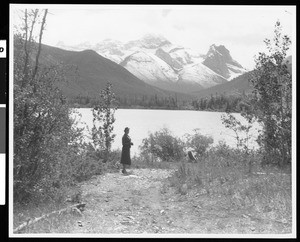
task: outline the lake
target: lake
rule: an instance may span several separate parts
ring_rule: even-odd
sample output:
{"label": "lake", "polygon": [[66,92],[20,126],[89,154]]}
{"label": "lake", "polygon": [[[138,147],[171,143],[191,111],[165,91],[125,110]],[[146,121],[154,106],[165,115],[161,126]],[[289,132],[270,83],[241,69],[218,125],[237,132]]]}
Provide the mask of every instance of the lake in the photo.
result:
{"label": "lake", "polygon": [[[114,142],[112,145],[112,149],[122,149],[122,137],[124,133],[124,128],[129,126],[130,130],[129,136],[134,144],[131,150],[133,155],[139,153],[139,147],[142,143],[143,139],[148,137],[149,133],[153,133],[163,128],[167,128],[171,131],[173,135],[182,138],[187,133],[192,134],[194,129],[199,129],[199,132],[204,135],[211,136],[214,140],[214,145],[218,144],[219,141],[223,141],[232,147],[236,147],[235,135],[233,131],[226,128],[222,123],[221,116],[224,112],[193,111],[195,110],[162,110],[140,109],[118,109],[115,114],[114,132],[116,135]],[[79,127],[88,127],[92,128],[93,120],[92,110],[88,108],[80,108],[76,110],[81,114]],[[253,140],[258,136],[259,125],[255,124],[250,132],[253,138],[250,144],[250,147],[257,148],[257,143]],[[237,113],[233,115],[238,118],[241,122],[245,122],[245,120],[241,115]]]}

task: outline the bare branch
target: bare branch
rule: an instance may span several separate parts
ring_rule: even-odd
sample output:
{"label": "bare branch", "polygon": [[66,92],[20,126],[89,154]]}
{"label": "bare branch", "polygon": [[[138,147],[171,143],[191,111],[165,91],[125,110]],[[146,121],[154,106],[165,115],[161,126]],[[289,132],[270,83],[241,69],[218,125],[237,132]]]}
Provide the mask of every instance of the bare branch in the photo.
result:
{"label": "bare branch", "polygon": [[29,14],[27,10],[26,8],[25,11],[25,40],[24,44],[25,56],[24,67],[23,71],[24,75],[24,79],[22,83],[23,88],[27,81],[29,69],[28,64],[29,60],[29,56],[30,54],[28,48],[32,41],[33,35],[34,25],[35,25],[38,14],[38,9],[35,9],[34,13],[33,11],[33,19],[30,28],[29,37],[28,35],[28,31],[29,27],[28,18]]}
{"label": "bare branch", "polygon": [[77,203],[79,204],[75,204],[66,208],[49,213],[37,218],[35,218],[31,220],[30,219],[23,223],[15,229],[14,228],[13,232],[16,233],[28,226],[29,226],[41,220],[54,214],[60,214],[64,212],[71,211],[75,208],[78,213],[80,214],[82,209],[85,205],[85,203]]}
{"label": "bare branch", "polygon": [[39,37],[39,41],[38,52],[36,56],[36,61],[34,70],[32,78],[33,80],[37,72],[39,63],[39,58],[41,50],[41,44],[43,32],[46,20],[46,16],[47,16],[48,9],[45,9],[44,15],[43,18],[41,25],[40,33]]}

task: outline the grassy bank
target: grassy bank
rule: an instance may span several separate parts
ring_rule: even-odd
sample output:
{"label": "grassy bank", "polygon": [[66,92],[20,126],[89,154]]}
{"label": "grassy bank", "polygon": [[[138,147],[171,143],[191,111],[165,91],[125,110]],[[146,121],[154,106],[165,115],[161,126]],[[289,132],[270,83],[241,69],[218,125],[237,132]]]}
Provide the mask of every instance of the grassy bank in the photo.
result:
{"label": "grassy bank", "polygon": [[[179,194],[184,195],[191,193],[195,193],[206,197],[211,203],[216,202],[215,206],[230,212],[237,212],[246,217],[267,222],[273,222],[285,225],[291,224],[292,218],[292,184],[291,167],[280,168],[274,165],[262,166],[262,156],[259,151],[253,151],[246,153],[245,150],[231,148],[224,143],[211,147],[212,140],[197,133],[189,136],[189,140],[183,142],[179,139],[173,136],[167,131],[161,131],[154,134],[151,134],[149,138],[144,140],[141,156],[135,162],[137,167],[143,167],[166,168],[175,167],[176,171],[172,177],[170,177],[166,187],[174,187]],[[196,163],[192,163],[184,151],[188,148],[193,148],[196,159]]]}
{"label": "grassy bank", "polygon": [[[291,174],[289,169],[283,170],[272,167],[267,167],[263,168],[257,163],[251,164],[251,169],[249,169],[249,161],[245,161],[240,154],[232,154],[228,157],[220,156],[215,153],[210,153],[207,158],[196,164],[182,162],[175,173],[169,180],[169,184],[175,188],[182,196],[190,192],[195,192],[201,196],[207,197],[212,203],[215,202],[215,206],[223,209],[229,212],[236,212],[252,219],[261,220],[269,223],[273,221],[284,225],[291,224],[292,218],[292,191]],[[251,158],[258,158],[258,154]]]}

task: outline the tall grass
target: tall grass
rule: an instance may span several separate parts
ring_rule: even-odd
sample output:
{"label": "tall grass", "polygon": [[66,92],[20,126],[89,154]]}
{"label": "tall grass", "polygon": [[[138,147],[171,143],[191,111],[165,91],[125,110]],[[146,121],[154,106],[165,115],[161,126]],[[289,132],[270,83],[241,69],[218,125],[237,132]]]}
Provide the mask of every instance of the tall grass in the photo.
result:
{"label": "tall grass", "polygon": [[[259,151],[231,148],[223,142],[213,147],[211,145],[213,140],[200,134],[197,130],[192,134],[187,134],[184,141],[177,137],[169,137],[173,135],[165,130],[162,132],[157,132],[144,140],[141,156],[135,160],[148,166],[152,166],[163,167],[163,164],[172,164],[176,166],[176,170],[169,179],[169,185],[175,187],[178,192],[183,195],[187,194],[191,188],[197,188],[198,193],[210,197],[211,201],[217,197],[222,200],[223,205],[230,210],[243,211],[249,211],[253,216],[270,221],[286,222],[291,220],[292,212],[291,172],[282,170],[275,167],[261,167],[262,156]],[[197,159],[197,163],[190,163],[186,153],[188,149],[192,149]],[[160,154],[161,150],[167,150],[169,155],[169,159],[164,159]],[[171,149],[178,149],[180,143],[180,156],[173,156],[169,154],[179,154]]]}
{"label": "tall grass", "polygon": [[211,196],[211,200],[215,197],[222,197],[226,202],[226,207],[231,210],[242,211],[250,211],[252,215],[270,221],[286,222],[291,220],[292,216],[292,193],[291,174],[270,168],[261,168],[259,161],[261,157],[259,154],[255,153],[248,155],[238,150],[227,147],[223,144],[211,149],[206,157],[200,163],[192,164],[194,163],[181,162],[177,170],[170,179],[170,185],[175,187],[179,193],[185,195],[188,191],[183,190],[183,186],[189,188],[196,187],[201,195]]}

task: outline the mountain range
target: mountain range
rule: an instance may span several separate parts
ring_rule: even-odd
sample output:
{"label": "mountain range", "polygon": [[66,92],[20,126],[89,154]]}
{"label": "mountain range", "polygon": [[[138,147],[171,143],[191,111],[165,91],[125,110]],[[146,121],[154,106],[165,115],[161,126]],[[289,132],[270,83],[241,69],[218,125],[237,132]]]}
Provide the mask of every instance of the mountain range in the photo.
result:
{"label": "mountain range", "polygon": [[[113,86],[114,93],[119,97],[139,97],[147,95],[153,96],[166,97],[176,94],[175,93],[160,89],[143,82],[123,67],[91,50],[75,51],[70,51],[46,45],[43,45],[40,59],[42,64],[47,65],[58,65],[65,70],[64,72],[68,81],[64,84],[61,84],[60,87],[67,97],[85,96],[94,97],[98,94],[100,90],[104,89],[107,83],[110,82]],[[180,93],[177,94],[180,98]],[[187,96],[184,93],[183,96]]]}
{"label": "mountain range", "polygon": [[[47,66],[54,65],[64,71],[62,77],[68,81],[59,85],[66,96],[76,101],[78,97],[84,97],[95,98],[109,81],[113,86],[113,91],[119,99],[128,100],[141,100],[145,101],[162,99],[171,101],[178,100],[186,101],[198,98],[208,97],[217,93],[228,95],[252,91],[248,81],[251,73],[246,71],[241,65],[230,56],[230,52],[223,46],[211,45],[206,54],[201,54],[184,47],[174,45],[169,41],[160,36],[156,37],[149,35],[140,40],[130,41],[124,44],[119,41],[106,40],[94,45],[87,43],[71,47],[65,46],[62,42],[58,44],[60,48],[43,44],[39,64]],[[22,51],[22,45],[15,45],[14,52]],[[287,59],[290,72],[292,63],[291,55]]]}
{"label": "mountain range", "polygon": [[161,90],[189,94],[227,82],[247,71],[236,61],[232,58],[229,51],[224,45],[217,46],[213,44],[205,55],[190,49],[172,43],[161,35],[149,34],[138,40],[129,41],[125,43],[117,40],[108,39],[93,45],[87,42],[74,46],[68,46],[61,42],[57,43],[57,47],[74,51],[80,51],[89,49],[93,50],[102,56],[110,60],[123,67],[139,79],[148,84]]}

